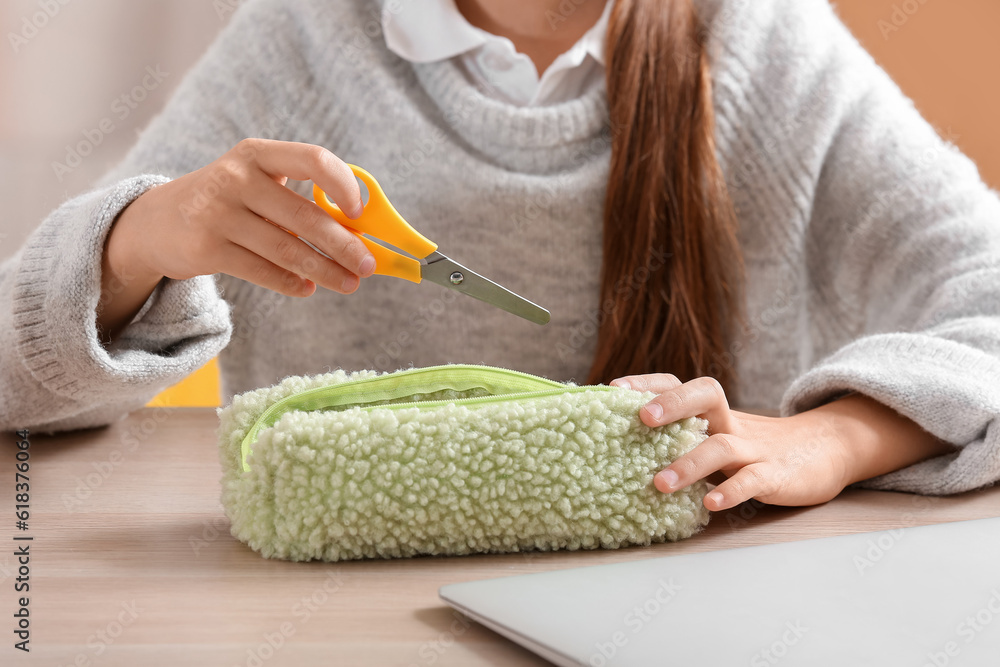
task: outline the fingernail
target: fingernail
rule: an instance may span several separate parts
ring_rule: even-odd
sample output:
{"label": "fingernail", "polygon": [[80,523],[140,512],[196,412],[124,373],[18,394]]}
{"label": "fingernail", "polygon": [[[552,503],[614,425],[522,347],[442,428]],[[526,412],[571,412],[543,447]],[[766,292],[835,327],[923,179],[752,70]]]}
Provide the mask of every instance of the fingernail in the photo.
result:
{"label": "fingernail", "polygon": [[369,254],[361,263],[360,268],[360,273],[366,277],[371,275],[375,271],[376,265],[376,261],[373,255]]}
{"label": "fingernail", "polygon": [[677,473],[669,469],[665,469],[658,474],[657,476],[660,482],[659,488],[665,492],[670,492],[674,490],[678,483],[679,479]]}
{"label": "fingernail", "polygon": [[654,421],[658,421],[662,417],[663,411],[662,407],[657,403],[650,403],[645,406],[645,409],[650,416]]}
{"label": "fingernail", "polygon": [[614,380],[615,386],[626,389],[632,389],[631,384],[626,380]]}
{"label": "fingernail", "polygon": [[359,284],[359,277],[352,275],[344,279],[342,286],[342,290],[345,292],[351,292],[355,290]]}
{"label": "fingernail", "polygon": [[720,492],[714,491],[705,496],[705,501],[709,501],[715,504],[716,507],[721,506],[723,500],[723,496]]}
{"label": "fingernail", "polygon": [[356,219],[362,216],[364,208],[363,204],[359,201],[358,203],[351,213],[349,215],[352,219]]}

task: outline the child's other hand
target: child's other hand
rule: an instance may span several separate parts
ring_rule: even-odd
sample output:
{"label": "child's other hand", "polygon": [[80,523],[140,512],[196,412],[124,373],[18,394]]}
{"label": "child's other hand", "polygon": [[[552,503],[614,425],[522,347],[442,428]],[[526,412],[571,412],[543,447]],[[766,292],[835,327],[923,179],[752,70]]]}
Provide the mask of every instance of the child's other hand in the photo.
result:
{"label": "child's other hand", "polygon": [[[340,293],[352,293],[362,278],[373,274],[376,261],[361,241],[312,202],[284,186],[288,178],[315,181],[351,217],[358,217],[362,209],[360,190],[350,167],[329,151],[316,145],[247,138],[212,164],[150,190],[124,210],[112,230],[106,253],[109,263],[120,271],[125,264],[132,274],[154,283],[163,277],[182,279],[223,272],[290,296],[309,296],[318,285]],[[329,256],[325,257],[277,226],[281,226],[307,240]]]}
{"label": "child's other hand", "polygon": [[854,481],[841,429],[844,424],[837,422],[837,412],[823,409],[856,398],[851,397],[787,418],[762,417],[731,410],[721,385],[714,378],[702,377],[683,384],[674,376],[665,373],[618,378],[610,384],[661,394],[640,410],[640,418],[647,426],[659,426],[693,416],[708,419],[710,437],[655,475],[654,484],[662,492],[674,492],[720,470],[729,478],[705,496],[704,505],[714,511],[727,509],[752,498],[768,503],[783,505],[811,505],[828,501],[840,493],[846,485]]}

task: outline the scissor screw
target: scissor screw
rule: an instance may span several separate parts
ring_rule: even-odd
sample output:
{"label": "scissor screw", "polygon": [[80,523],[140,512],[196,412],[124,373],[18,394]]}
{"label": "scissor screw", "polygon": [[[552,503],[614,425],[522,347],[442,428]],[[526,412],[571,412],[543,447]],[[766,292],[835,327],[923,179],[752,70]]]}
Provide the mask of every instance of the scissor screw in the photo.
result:
{"label": "scissor screw", "polygon": [[460,285],[464,280],[464,274],[458,271],[454,271],[450,276],[450,282],[455,285]]}

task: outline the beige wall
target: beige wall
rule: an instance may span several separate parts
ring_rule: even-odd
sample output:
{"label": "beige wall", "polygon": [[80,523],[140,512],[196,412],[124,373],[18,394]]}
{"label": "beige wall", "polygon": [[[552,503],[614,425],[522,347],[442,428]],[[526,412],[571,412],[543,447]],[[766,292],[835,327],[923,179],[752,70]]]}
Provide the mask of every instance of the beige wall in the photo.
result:
{"label": "beige wall", "polygon": [[[171,92],[224,23],[209,0],[3,0],[0,4],[0,228],[0,261],[15,252],[32,229],[54,208],[73,195],[81,193],[122,157],[135,139],[136,134],[163,105]],[[100,132],[101,141],[79,166],[58,180],[51,163],[66,161],[67,146],[85,140],[85,131],[96,139],[102,121],[113,123],[113,132]],[[151,90],[138,92],[135,97],[146,96],[131,109],[115,101],[142,84],[147,66],[169,74]],[[26,42],[13,46],[8,34],[27,35]],[[42,6],[60,7],[50,18],[43,13]],[[42,26],[35,31],[25,27],[25,20]]]}
{"label": "beige wall", "polygon": [[956,136],[955,143],[977,162],[984,180],[993,188],[1000,187],[1000,80],[997,73],[1000,62],[1000,3],[996,0],[840,0],[835,3],[841,16],[854,33],[942,135]]}
{"label": "beige wall", "polygon": [[[215,8],[233,2],[201,0],[4,0],[0,5],[0,194],[0,260],[11,255],[48,212],[70,197],[83,191],[122,156],[134,139],[136,130],[145,125],[224,23]],[[994,34],[1000,24],[1000,2],[989,0],[842,0],[836,4],[845,21],[939,130],[951,137],[979,163],[984,177],[992,186],[1000,185],[1000,97],[995,70],[1000,61],[1000,42]],[[65,161],[66,146],[80,141],[106,118],[116,126],[85,160],[60,182],[53,173],[52,163]],[[115,100],[142,82],[147,65],[170,73],[124,120],[119,120]],[[25,18],[31,19],[40,11],[40,3],[61,7],[15,54],[7,34],[23,32]],[[918,10],[895,17],[900,29],[883,33],[884,26],[893,24],[893,6]]]}

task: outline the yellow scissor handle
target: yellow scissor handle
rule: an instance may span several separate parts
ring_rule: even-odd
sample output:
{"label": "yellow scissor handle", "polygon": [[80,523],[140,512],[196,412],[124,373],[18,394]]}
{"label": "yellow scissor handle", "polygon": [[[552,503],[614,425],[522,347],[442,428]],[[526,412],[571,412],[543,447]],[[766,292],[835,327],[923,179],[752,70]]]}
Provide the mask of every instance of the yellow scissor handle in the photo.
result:
{"label": "yellow scissor handle", "polygon": [[355,165],[348,165],[354,173],[367,186],[369,198],[361,216],[356,219],[349,218],[326,194],[319,186],[314,184],[313,192],[315,202],[336,220],[350,231],[357,234],[376,258],[376,274],[398,277],[416,283],[421,281],[420,263],[415,259],[397,253],[362,236],[366,234],[397,247],[417,258],[423,258],[435,251],[437,246],[410,226],[395,209],[374,177],[364,169]]}

